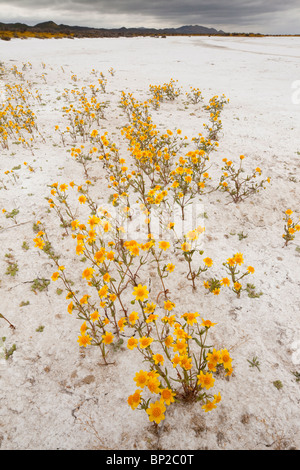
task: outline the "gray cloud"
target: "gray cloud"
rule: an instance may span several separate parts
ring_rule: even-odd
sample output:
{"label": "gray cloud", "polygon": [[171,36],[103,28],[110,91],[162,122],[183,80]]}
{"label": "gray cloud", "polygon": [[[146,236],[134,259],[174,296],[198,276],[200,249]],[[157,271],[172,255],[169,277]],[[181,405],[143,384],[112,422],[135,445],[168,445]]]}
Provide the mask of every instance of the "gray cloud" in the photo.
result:
{"label": "gray cloud", "polygon": [[199,24],[205,26],[210,26],[227,31],[249,31],[278,34],[291,33],[299,33],[300,15],[299,0],[273,0],[269,2],[262,0],[218,0],[112,0],[0,0],[1,22],[22,21],[32,24],[42,21],[52,20],[59,23],[74,24],[101,27],[143,26],[162,27],[181,26],[187,24]]}

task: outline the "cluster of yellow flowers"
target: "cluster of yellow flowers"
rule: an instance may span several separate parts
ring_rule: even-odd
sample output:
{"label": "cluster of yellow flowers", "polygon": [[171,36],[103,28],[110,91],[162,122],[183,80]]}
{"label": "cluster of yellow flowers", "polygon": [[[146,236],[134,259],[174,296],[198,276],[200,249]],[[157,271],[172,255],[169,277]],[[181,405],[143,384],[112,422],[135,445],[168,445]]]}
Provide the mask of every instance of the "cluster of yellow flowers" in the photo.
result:
{"label": "cluster of yellow flowers", "polygon": [[56,32],[44,32],[39,31],[39,32],[28,30],[24,30],[21,25],[20,30],[12,29],[14,30],[8,30],[0,31],[0,39],[7,41],[13,39],[18,38],[25,39],[32,38],[45,39],[49,39],[56,38],[54,39],[67,38],[73,38],[74,34],[72,33],[64,33],[56,31]]}
{"label": "cluster of yellow flowers", "polygon": [[[100,88],[96,88],[95,85],[90,85],[89,89],[91,96],[89,96],[87,88],[84,86],[79,90],[72,89],[70,93],[68,89],[64,91],[63,96],[68,103],[68,106],[63,106],[63,114],[68,120],[68,125],[64,131],[62,131],[61,136],[65,133],[69,134],[73,142],[76,142],[78,136],[84,142],[90,138],[90,131],[93,125],[100,125],[100,121],[104,118],[104,110],[106,106],[106,103],[97,99],[97,95],[100,91]],[[55,130],[59,130],[58,125]]]}
{"label": "cluster of yellow flowers", "polygon": [[209,134],[208,133],[209,139],[216,141],[218,139],[218,134],[222,127],[222,123],[220,117],[221,111],[226,103],[230,103],[228,98],[227,100],[224,94],[220,96],[216,95],[209,100],[209,104],[206,106],[206,110],[210,112],[210,124],[205,124],[204,127],[208,130]]}
{"label": "cluster of yellow flowers", "polygon": [[295,237],[295,233],[300,231],[300,218],[298,222],[293,221],[292,216],[293,212],[291,209],[287,209],[284,213],[284,215],[283,219],[285,223],[284,226],[284,233],[282,237],[285,241],[285,245],[283,246],[287,246],[289,242],[293,240]]}
{"label": "cluster of yellow flowers", "polygon": [[[5,179],[8,179],[12,184],[16,184],[18,179],[20,178],[19,174],[18,174],[22,167],[21,164],[16,166],[9,170],[6,170],[2,173],[5,175]],[[23,164],[28,171],[33,172],[35,171],[33,167],[29,164],[27,162],[23,162]],[[0,189],[8,189],[7,183],[4,179],[0,179],[0,184],[1,182],[2,186],[0,186]]]}
{"label": "cluster of yellow flowers", "polygon": [[[193,292],[199,288],[218,295],[223,287],[230,287],[238,298],[243,290],[242,278],[255,272],[251,265],[242,270],[244,258],[242,253],[237,252],[223,264],[227,272],[225,277],[212,278],[198,282],[208,270],[216,269],[213,260],[199,246],[205,227],[196,224],[182,235],[177,234],[174,219],[174,206],[181,211],[180,224],[185,221],[188,205],[200,196],[226,187],[225,183],[238,180],[240,172],[233,169],[233,164],[226,159],[220,184],[213,188],[209,161],[211,152],[218,148],[217,133],[221,128],[220,113],[227,100],[224,95],[213,97],[206,108],[210,113],[210,123],[206,137],[200,133],[189,141],[180,129],[159,131],[149,112],[151,99],[140,103],[131,93],[121,92],[121,105],[129,121],[122,129],[121,134],[128,143],[128,158],[124,158],[119,148],[110,138],[107,132],[98,132],[101,105],[97,100],[98,88],[90,86],[91,99],[84,86],[79,92],[72,89],[73,103],[67,89],[64,95],[70,106],[63,108],[70,121],[69,131],[72,138],[71,156],[82,164],[86,181],[82,184],[56,182],[50,185],[49,207],[55,211],[66,234],[71,234],[76,255],[85,264],[80,274],[82,289],[75,288],[51,246],[46,228],[41,224],[34,240],[36,247],[46,252],[56,267],[51,280],[63,282],[68,302],[67,311],[81,320],[78,342],[82,348],[91,345],[99,347],[105,364],[109,364],[108,355],[122,345],[127,337],[127,348],[140,354],[148,367],[136,373],[134,379],[137,389],[128,399],[129,407],[146,411],[150,421],[157,425],[165,418],[166,407],[181,400],[200,402],[205,412],[215,409],[221,398],[220,393],[211,394],[217,376],[222,372],[229,377],[233,370],[229,349],[207,346],[207,336],[214,323],[199,312],[181,312],[171,291],[173,272],[176,276],[178,258],[187,269],[185,278],[192,284]],[[91,195],[92,184],[89,178],[89,163],[94,156],[101,162],[110,193],[111,213],[99,205]],[[174,100],[179,94],[174,80],[167,84],[150,89],[158,103],[163,99]],[[138,238],[129,231],[127,225],[134,215],[143,215],[146,231]],[[158,214],[159,236],[153,233],[152,215]],[[201,92],[194,88],[190,90],[195,104],[202,100]],[[106,81],[103,75],[98,79],[101,90],[105,92]],[[244,198],[250,188],[244,188],[237,195]],[[74,142],[79,135],[83,142],[79,145]],[[154,267],[154,274],[149,275],[149,265]],[[74,196],[78,207],[73,206]],[[256,168],[255,177],[261,172]],[[79,215],[82,210],[85,220]]]}
{"label": "cluster of yellow flowers", "polygon": [[[216,324],[208,320],[197,320],[200,316],[198,312],[190,312],[180,315],[181,321],[177,320],[176,315],[167,313],[163,318],[154,313],[156,305],[151,304],[151,312],[146,320],[148,324],[154,325],[158,333],[155,338],[143,333],[143,325],[137,313],[129,320],[136,333],[128,339],[127,346],[130,350],[137,349],[143,357],[150,365],[150,371],[141,370],[135,374],[134,380],[138,389],[128,397],[128,403],[132,409],[144,409],[148,415],[150,422],[160,423],[165,417],[166,406],[181,399],[192,401],[199,401],[203,403],[202,407],[206,412],[214,409],[221,400],[220,393],[212,395],[207,391],[214,387],[215,379],[213,375],[223,366],[227,376],[232,374],[232,359],[227,349],[220,350],[212,349],[207,350],[205,344],[208,330]],[[194,352],[193,342],[198,346],[198,354]],[[152,402],[152,395],[158,395]],[[159,323],[163,325],[162,328],[157,327]],[[175,385],[180,383],[180,387]]]}
{"label": "cluster of yellow flowers", "polygon": [[240,155],[239,160],[239,167],[236,169],[232,161],[225,158],[223,159],[224,165],[222,169],[223,173],[220,179],[219,189],[229,194],[234,202],[237,203],[247,198],[253,194],[259,192],[260,188],[265,189],[265,184],[270,182],[270,178],[268,177],[264,180],[256,181],[257,176],[261,175],[262,171],[260,167],[255,168],[250,175],[245,176],[243,167],[244,155]]}
{"label": "cluster of yellow flowers", "polygon": [[213,278],[206,281],[205,280],[203,286],[215,295],[219,295],[222,286],[227,287],[231,287],[231,290],[236,294],[239,299],[242,291],[244,290],[241,282],[244,277],[255,272],[255,270],[252,266],[248,266],[242,274],[240,271],[241,267],[244,263],[243,253],[238,252],[231,257],[227,259],[228,260],[222,264],[227,269],[227,273],[231,279],[224,277],[220,279]]}
{"label": "cluster of yellow flowers", "polygon": [[140,102],[134,97],[132,93],[125,93],[123,90],[121,93],[120,105],[122,109],[123,108],[126,113],[129,120],[133,120],[138,119],[144,122],[147,122],[148,116],[150,120],[151,119],[149,115],[149,101]]}
{"label": "cluster of yellow flowers", "polygon": [[203,101],[203,98],[202,93],[199,88],[194,87],[190,87],[190,92],[186,92],[187,103],[197,104],[198,103]]}
{"label": "cluster of yellow flowers", "polygon": [[40,104],[42,101],[42,99],[40,91],[38,89],[32,90],[32,85],[25,87],[21,83],[16,83],[12,85],[8,84],[5,84],[5,92],[10,97],[5,99],[9,101],[11,99],[17,104],[29,104],[36,99]]}
{"label": "cluster of yellow flowers", "polygon": [[[121,105],[130,122],[123,126],[121,134],[128,143],[128,158],[124,158],[117,146],[104,131],[99,131],[106,104],[98,99],[100,93],[106,93],[107,79],[93,69],[92,74],[98,78],[98,83],[77,89],[79,79],[74,73],[71,77],[75,90],[65,89],[63,96],[68,104],[62,109],[69,125],[63,132],[56,126],[65,146],[64,135],[71,137],[70,155],[83,166],[85,183],[66,182],[50,184],[49,208],[57,214],[65,235],[70,235],[76,255],[80,261],[80,288],[69,279],[66,268],[54,251],[45,226],[40,221],[36,222],[35,246],[49,256],[55,266],[51,279],[55,282],[61,282],[65,288],[68,313],[76,316],[81,321],[77,340],[80,347],[96,346],[100,349],[104,364],[110,364],[108,356],[126,341],[127,350],[140,354],[147,367],[135,373],[134,380],[137,389],[128,398],[128,405],[133,409],[144,410],[156,427],[164,419],[167,407],[179,401],[198,401],[206,413],[215,409],[222,398],[220,394],[211,392],[220,373],[230,377],[233,371],[230,348],[207,346],[207,338],[211,328],[217,325],[200,312],[183,311],[171,290],[173,278],[179,273],[178,262],[185,266],[186,279],[192,284],[192,294],[199,287],[215,295],[228,288],[239,298],[244,289],[243,279],[256,271],[252,266],[245,265],[243,252],[236,252],[223,263],[226,270],[226,276],[211,277],[198,283],[205,272],[214,272],[215,262],[198,245],[205,228],[199,225],[181,236],[177,235],[174,220],[174,206],[181,209],[181,222],[185,221],[189,204],[212,191],[219,190],[229,195],[236,204],[262,189],[270,179],[257,181],[263,172],[258,166],[246,177],[243,165],[245,157],[241,154],[238,168],[227,158],[223,159],[222,175],[215,187],[212,182],[210,156],[218,147],[218,134],[222,128],[221,111],[228,101],[225,96],[214,96],[204,108],[209,114],[209,124],[205,124],[206,135],[199,134],[190,140],[178,129],[158,130],[149,111],[151,107],[158,109],[164,100],[174,101],[181,93],[174,80],[162,85],[150,85],[151,99],[138,102],[131,93],[121,92]],[[40,134],[31,104],[36,100],[41,103],[42,98],[38,91],[24,85],[24,74],[14,66],[10,71],[21,83],[5,86],[7,99],[0,109],[0,138],[3,149],[7,149],[9,139],[16,140],[30,148],[35,137]],[[118,218],[101,208],[91,195],[90,163],[94,157],[102,164],[113,208],[118,208]],[[124,225],[133,218],[133,201],[137,202],[147,228],[145,239],[132,237]],[[285,246],[293,239],[300,226],[292,217],[293,211],[289,209],[284,212],[284,234]],[[186,96],[188,102],[196,105],[203,101],[201,90],[191,87]],[[156,237],[153,233],[152,216],[158,213],[160,234]],[[14,169],[5,171],[5,176],[16,182],[17,174]],[[16,212],[3,210],[5,216],[15,219]],[[149,265],[154,267],[149,278]],[[23,64],[23,71],[32,64]],[[35,170],[24,162],[29,171]],[[81,220],[80,210],[86,215]]]}
{"label": "cluster of yellow flowers", "polygon": [[[138,171],[131,180],[131,185],[136,193],[138,193],[140,202],[144,204],[147,210],[151,213],[151,205],[160,205],[170,199],[181,208],[183,220],[185,209],[197,195],[217,190],[220,186],[208,188],[208,183],[211,179],[208,171],[209,153],[217,148],[219,142],[213,142],[200,134],[192,139],[192,143],[197,147],[191,150],[177,160],[176,156],[182,148],[190,145],[186,136],[182,137],[181,128],[174,131],[168,129],[163,133],[159,132],[149,113],[149,102],[139,102],[130,94],[122,92],[121,105],[127,113],[130,123],[122,129],[122,134],[129,142],[129,150]],[[223,101],[217,103],[213,102],[208,107],[220,111]],[[146,187],[150,187],[147,198],[144,197]],[[159,187],[164,188],[161,194],[156,193]],[[167,190],[169,194],[166,200]]]}
{"label": "cluster of yellow flowers", "polygon": [[[107,357],[109,353],[108,347],[122,344],[124,335],[128,336],[128,328],[135,331],[129,335],[127,346],[129,350],[138,350],[149,363],[150,370],[137,373],[135,379],[137,386],[141,388],[128,398],[128,402],[131,407],[145,410],[151,422],[158,424],[165,416],[166,407],[176,400],[190,400],[201,401],[205,412],[214,409],[221,398],[220,395],[209,395],[208,390],[213,387],[215,381],[213,374],[223,365],[227,376],[232,374],[231,357],[226,349],[218,351],[207,349],[206,338],[208,329],[216,324],[208,320],[197,321],[200,316],[198,312],[187,312],[178,317],[175,313],[177,307],[169,295],[169,290],[164,281],[175,270],[175,264],[167,262],[168,258],[165,254],[171,247],[170,241],[162,240],[154,240],[152,236],[146,243],[140,243],[135,240],[125,240],[121,238],[122,232],[109,213],[103,209],[99,214],[90,215],[86,225],[75,218],[67,199],[68,187],[81,193],[78,199],[80,204],[90,204],[89,190],[73,183],[51,184],[50,208],[58,208],[63,205],[65,223],[68,217],[72,231],[72,237],[76,242],[75,250],[77,255],[84,255],[89,264],[82,272],[82,278],[87,284],[88,290],[80,295],[66,276],[65,269],[51,250],[47,250],[48,255],[56,265],[57,269],[52,276],[52,281],[62,280],[67,293],[66,298],[70,301],[67,309],[70,314],[77,313],[77,317],[82,320],[78,342],[81,347],[95,345],[99,347],[105,364],[109,364]],[[150,301],[149,297],[152,293],[148,286],[136,282],[137,274],[152,261],[156,263],[158,276],[161,280],[162,290],[157,296],[156,302]],[[192,252],[192,245],[204,230],[203,226],[188,232],[180,249],[188,257]],[[38,223],[42,227],[34,239],[35,246],[43,250],[49,243],[45,227]],[[132,311],[128,307],[127,291],[131,285],[133,289],[131,304],[139,306]],[[212,265],[212,260],[206,256],[203,260],[206,269]],[[156,304],[160,294],[164,296],[163,309]],[[144,396],[145,391],[159,396],[153,403],[151,397]]]}
{"label": "cluster of yellow flowers", "polygon": [[[5,87],[6,98],[0,107],[0,141],[3,149],[9,149],[9,140],[13,141],[17,141],[32,151],[32,144],[37,135],[42,137],[37,125],[37,121],[35,113],[31,110],[31,103],[35,100],[41,101],[41,96],[38,90],[34,92],[30,90],[30,87],[25,87],[18,83],[12,85],[6,84]],[[18,72],[17,68],[13,68],[11,71],[20,78],[21,72]]]}
{"label": "cluster of yellow flowers", "polygon": [[98,82],[103,93],[107,92],[106,91],[107,80],[102,72],[100,72],[100,79],[99,77]]}
{"label": "cluster of yellow flowers", "polygon": [[150,102],[154,108],[154,109],[158,109],[160,107],[160,103],[165,100],[164,99],[172,101],[176,99],[180,95],[181,91],[177,84],[178,81],[171,78],[169,82],[162,85],[149,85],[149,89],[151,93],[151,97]]}
{"label": "cluster of yellow flowers", "polygon": [[188,231],[183,237],[182,239],[178,239],[175,243],[176,247],[183,256],[185,261],[187,262],[188,268],[187,279],[192,282],[193,290],[196,290],[196,285],[195,281],[199,278],[202,273],[207,271],[213,264],[213,260],[209,257],[202,258],[203,266],[200,262],[199,257],[194,264],[197,266],[196,271],[193,265],[193,258],[198,255],[203,256],[204,251],[198,247],[198,240],[201,235],[205,232],[205,227],[199,226],[196,229]]}
{"label": "cluster of yellow flowers", "polygon": [[19,71],[17,65],[13,65],[10,70],[11,73],[17,78],[18,78],[23,81],[25,80],[24,75],[23,73]]}

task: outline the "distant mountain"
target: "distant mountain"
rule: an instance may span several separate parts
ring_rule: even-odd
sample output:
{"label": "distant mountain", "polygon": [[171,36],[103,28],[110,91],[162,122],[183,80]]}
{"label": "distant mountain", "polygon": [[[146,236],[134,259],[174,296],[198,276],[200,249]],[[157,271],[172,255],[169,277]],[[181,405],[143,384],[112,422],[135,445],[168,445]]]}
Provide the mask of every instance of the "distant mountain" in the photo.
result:
{"label": "distant mountain", "polygon": [[45,30],[52,29],[60,29],[60,26],[55,23],[56,22],[50,21],[45,22],[39,23],[34,26],[34,28],[45,29]]}
{"label": "distant mountain", "polygon": [[21,23],[4,23],[0,22],[0,30],[3,31],[15,31],[13,30],[20,31],[25,31],[30,29],[31,27],[25,24]]}
{"label": "distant mountain", "polygon": [[217,30],[213,28],[209,28],[197,25],[191,26],[193,25],[188,25],[190,26],[182,26],[178,28],[167,29],[169,30],[167,31],[174,31],[178,33],[186,35],[199,34],[226,34],[222,31],[217,31]]}
{"label": "distant mountain", "polygon": [[10,23],[6,24],[0,22],[0,31],[19,31],[23,32],[28,31],[35,33],[60,33],[76,37],[116,37],[123,36],[128,37],[132,36],[181,35],[227,35],[223,31],[219,31],[215,29],[197,25],[188,25],[175,28],[159,28],[161,29],[143,27],[129,28],[124,27],[120,28],[102,28],[79,26],[73,26],[61,24],[59,25],[52,21],[47,21],[45,22],[39,23],[34,26],[29,26],[22,23]]}

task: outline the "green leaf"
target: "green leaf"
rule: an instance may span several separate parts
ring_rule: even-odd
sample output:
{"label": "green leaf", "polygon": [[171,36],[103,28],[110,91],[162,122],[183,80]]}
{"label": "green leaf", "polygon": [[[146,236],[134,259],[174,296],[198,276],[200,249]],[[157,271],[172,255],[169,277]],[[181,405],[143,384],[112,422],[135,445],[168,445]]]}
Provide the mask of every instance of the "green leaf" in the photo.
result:
{"label": "green leaf", "polygon": [[202,346],[201,342],[197,339],[197,338],[194,337],[192,338],[201,348]]}

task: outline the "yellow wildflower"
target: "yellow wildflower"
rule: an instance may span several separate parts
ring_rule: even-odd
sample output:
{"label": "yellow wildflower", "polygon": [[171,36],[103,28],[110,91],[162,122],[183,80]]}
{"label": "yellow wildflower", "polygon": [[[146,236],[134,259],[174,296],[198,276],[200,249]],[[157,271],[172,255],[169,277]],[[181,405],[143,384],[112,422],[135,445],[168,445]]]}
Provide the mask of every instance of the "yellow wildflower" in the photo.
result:
{"label": "yellow wildflower", "polygon": [[143,387],[146,386],[149,379],[148,374],[146,371],[141,370],[135,374],[134,381],[135,381],[137,386],[141,388],[145,388]]}
{"label": "yellow wildflower", "polygon": [[136,298],[136,300],[144,301],[145,300],[148,298],[149,293],[147,289],[147,286],[142,286],[140,283],[139,285],[135,287],[133,292],[132,295],[134,295]]}
{"label": "yellow wildflower", "polygon": [[139,344],[141,349],[144,349],[150,346],[153,341],[153,339],[145,336],[144,336],[139,339]]}
{"label": "yellow wildflower", "polygon": [[58,272],[54,272],[56,273],[53,273],[51,277],[52,281],[56,281],[59,277],[59,273]]}
{"label": "yellow wildflower", "polygon": [[103,336],[102,334],[103,342],[105,344],[111,344],[113,341],[114,335],[110,332],[106,332]]}
{"label": "yellow wildflower", "polygon": [[131,350],[138,346],[138,340],[136,338],[132,337],[128,339],[127,344],[127,348]]}
{"label": "yellow wildflower", "polygon": [[212,375],[211,373],[204,373],[201,370],[199,375],[197,375],[198,381],[198,385],[201,385],[202,388],[206,388],[206,390],[211,389],[209,388],[213,387],[215,380]]}
{"label": "yellow wildflower", "polygon": [[99,316],[99,312],[97,310],[95,311],[94,312],[90,314],[90,319],[94,322],[98,320],[100,315]]}
{"label": "yellow wildflower", "polygon": [[129,315],[128,319],[131,325],[134,325],[139,317],[138,313],[134,311]]}
{"label": "yellow wildflower", "polygon": [[134,410],[139,406],[141,399],[141,392],[140,390],[136,390],[133,395],[130,395],[127,400],[128,405],[130,406],[132,410]]}
{"label": "yellow wildflower", "polygon": [[209,328],[217,324],[218,323],[213,323],[209,320],[204,320],[202,317],[202,322],[201,326],[203,326],[207,328]]}
{"label": "yellow wildflower", "polygon": [[175,303],[174,303],[169,300],[165,301],[164,302],[164,309],[168,311],[170,311],[175,307]]}
{"label": "yellow wildflower", "polygon": [[196,313],[186,313],[181,316],[181,318],[184,318],[186,320],[187,324],[191,325],[191,326],[195,323],[197,323],[197,317],[199,316],[198,312],[194,312]]}
{"label": "yellow wildflower", "polygon": [[91,342],[92,338],[88,335],[82,334],[82,335],[78,337],[78,342],[80,346],[86,347],[86,346],[91,344]]}
{"label": "yellow wildflower", "polygon": [[92,278],[93,276],[93,274],[95,270],[92,268],[87,268],[83,271],[82,276],[82,278],[88,280]]}
{"label": "yellow wildflower", "polygon": [[202,408],[206,412],[210,411],[216,408],[217,408],[216,403],[215,401],[211,401],[207,400],[206,402],[207,403],[203,405]]}
{"label": "yellow wildflower", "polygon": [[164,421],[165,417],[164,413],[166,409],[163,403],[159,401],[154,402],[156,403],[151,403],[149,408],[145,410],[149,416],[149,418],[150,422],[156,421],[154,422],[158,425],[163,419]]}
{"label": "yellow wildflower", "polygon": [[244,262],[242,253],[237,253],[233,256],[235,257],[233,258],[236,263],[240,265],[244,263],[242,262]]}
{"label": "yellow wildflower", "polygon": [[141,393],[141,391],[137,390],[134,394],[129,396],[127,401],[129,405],[132,409],[133,410],[135,410],[139,404],[141,399],[140,395]]}
{"label": "yellow wildflower", "polygon": [[152,356],[153,361],[154,359],[155,364],[163,364],[164,362],[164,357],[160,354],[156,354]]}
{"label": "yellow wildflower", "polygon": [[188,242],[184,242],[181,246],[182,251],[187,252],[191,250],[191,246]]}
{"label": "yellow wildflower", "polygon": [[214,264],[213,263],[212,259],[207,257],[208,258],[203,259],[203,263],[204,262],[206,266],[210,267]]}
{"label": "yellow wildflower", "polygon": [[164,251],[170,247],[170,243],[165,241],[160,241],[159,244],[159,248]]}

